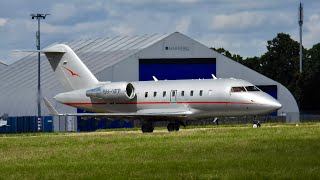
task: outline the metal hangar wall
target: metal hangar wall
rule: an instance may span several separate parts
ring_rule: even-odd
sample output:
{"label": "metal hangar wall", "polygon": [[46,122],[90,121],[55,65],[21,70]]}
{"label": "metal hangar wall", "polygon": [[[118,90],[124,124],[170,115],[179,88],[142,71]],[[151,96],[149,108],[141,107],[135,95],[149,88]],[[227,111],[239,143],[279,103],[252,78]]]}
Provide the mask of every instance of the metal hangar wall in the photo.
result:
{"label": "metal hangar wall", "polygon": [[5,63],[0,62],[0,71],[8,66],[9,65],[3,64]]}

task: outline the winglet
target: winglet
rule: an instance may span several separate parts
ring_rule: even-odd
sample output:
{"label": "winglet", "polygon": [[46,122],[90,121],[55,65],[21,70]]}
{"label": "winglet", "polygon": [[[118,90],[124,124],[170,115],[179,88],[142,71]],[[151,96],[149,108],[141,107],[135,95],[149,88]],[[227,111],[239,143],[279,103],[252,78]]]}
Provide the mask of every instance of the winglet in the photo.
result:
{"label": "winglet", "polygon": [[59,116],[60,114],[58,112],[51,104],[47,99],[45,96],[43,99],[45,103],[45,104],[47,107],[50,114],[51,115]]}
{"label": "winglet", "polygon": [[158,81],[158,79],[154,76],[152,76],[154,80],[154,81]]}

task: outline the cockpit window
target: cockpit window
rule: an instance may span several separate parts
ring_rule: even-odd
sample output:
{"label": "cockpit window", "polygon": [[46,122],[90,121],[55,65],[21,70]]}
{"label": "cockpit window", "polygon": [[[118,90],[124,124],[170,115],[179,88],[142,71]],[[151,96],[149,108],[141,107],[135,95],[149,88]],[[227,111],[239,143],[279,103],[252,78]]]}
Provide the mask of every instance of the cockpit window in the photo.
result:
{"label": "cockpit window", "polygon": [[231,90],[231,92],[246,92],[246,89],[243,87],[232,87]]}
{"label": "cockpit window", "polygon": [[245,86],[246,90],[250,92],[251,91],[260,91],[260,89],[255,86],[246,86],[246,88]]}

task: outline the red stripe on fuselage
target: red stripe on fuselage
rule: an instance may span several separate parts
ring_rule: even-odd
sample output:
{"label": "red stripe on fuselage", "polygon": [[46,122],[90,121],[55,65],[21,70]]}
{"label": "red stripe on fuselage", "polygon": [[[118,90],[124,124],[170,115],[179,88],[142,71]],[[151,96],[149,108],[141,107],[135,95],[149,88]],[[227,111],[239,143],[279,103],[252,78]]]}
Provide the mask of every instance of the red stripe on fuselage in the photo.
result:
{"label": "red stripe on fuselage", "polygon": [[254,104],[256,103],[248,102],[177,102],[177,104]]}
{"label": "red stripe on fuselage", "polygon": [[257,103],[247,102],[72,102],[68,103],[64,103],[64,104],[69,105],[99,105],[116,104],[124,105],[137,104],[176,104],[174,103],[179,104],[255,104]]}

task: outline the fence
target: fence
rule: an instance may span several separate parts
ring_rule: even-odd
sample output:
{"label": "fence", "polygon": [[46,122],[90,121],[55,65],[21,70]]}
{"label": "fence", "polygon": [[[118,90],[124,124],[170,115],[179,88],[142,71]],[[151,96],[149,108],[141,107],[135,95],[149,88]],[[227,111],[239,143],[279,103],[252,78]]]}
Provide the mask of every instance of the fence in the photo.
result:
{"label": "fence", "polygon": [[[9,126],[1,127],[0,129],[0,133],[28,133],[37,132],[38,126],[38,121],[36,116],[23,116],[21,117],[8,117],[7,121],[7,125]],[[45,132],[53,132],[53,120],[52,116],[43,116],[42,119],[42,131]]]}
{"label": "fence", "polygon": [[[94,131],[98,129],[125,128],[140,127],[142,121],[138,120],[132,121],[127,121],[119,119],[113,120],[90,118],[86,119],[69,116],[42,116],[42,128],[43,132],[71,132]],[[262,123],[295,123],[302,122],[300,123],[311,122],[320,122],[320,114],[307,114],[291,113],[287,113],[283,116],[262,116],[230,117],[224,117],[218,118],[218,124],[251,124],[254,120],[258,120]],[[36,116],[25,116],[21,117],[8,117],[7,122],[8,127],[0,127],[0,133],[28,133],[37,132],[38,125]],[[209,119],[199,120],[194,121],[190,120],[185,121],[187,126],[208,125],[215,125],[214,118]],[[161,127],[166,127],[169,121],[157,121],[154,126]]]}

